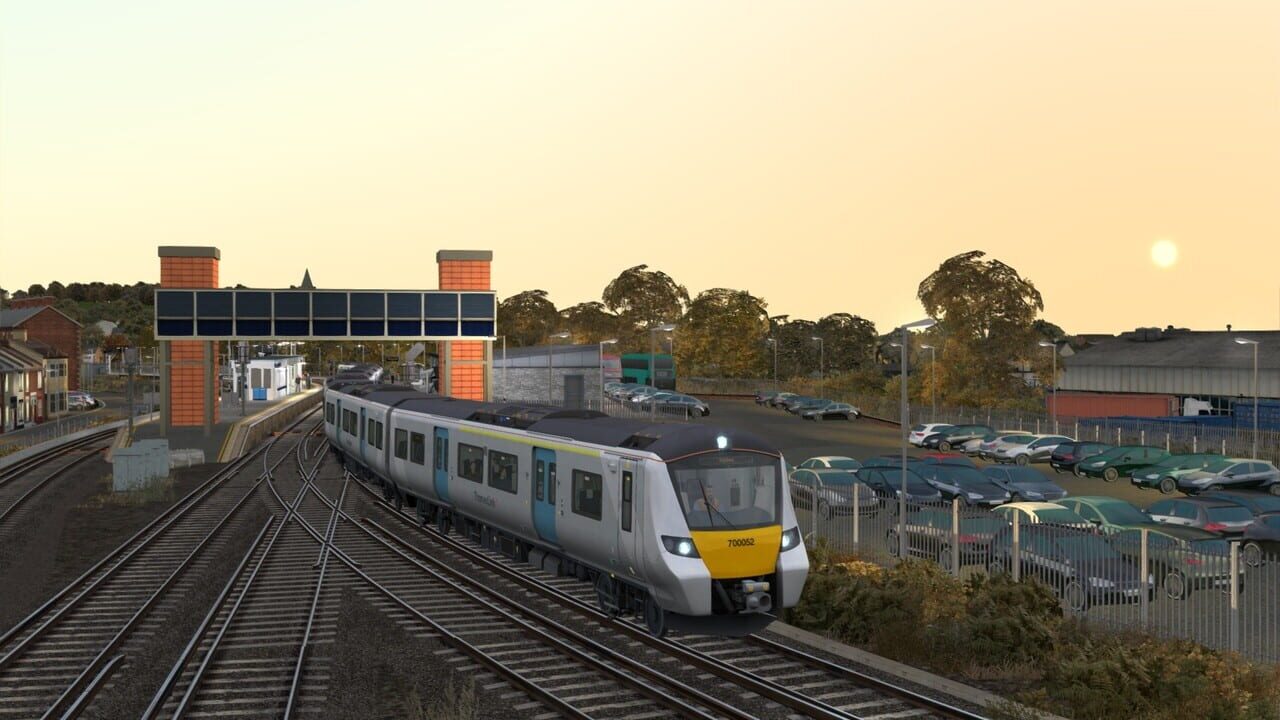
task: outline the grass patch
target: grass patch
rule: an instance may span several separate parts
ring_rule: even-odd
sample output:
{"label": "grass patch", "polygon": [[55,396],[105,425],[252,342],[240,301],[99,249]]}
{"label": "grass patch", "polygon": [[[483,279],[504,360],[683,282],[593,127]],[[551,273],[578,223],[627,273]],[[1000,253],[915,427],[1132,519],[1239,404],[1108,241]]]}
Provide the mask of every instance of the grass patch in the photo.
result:
{"label": "grass patch", "polygon": [[478,717],[478,707],[473,679],[467,678],[459,686],[450,675],[439,697],[431,698],[424,702],[421,696],[417,685],[413,685],[405,697],[405,717],[411,720],[473,720]]}
{"label": "grass patch", "polygon": [[[117,491],[109,490],[93,497],[86,501],[83,506],[89,508],[122,507],[131,507],[144,506],[151,503],[170,502],[175,499],[175,479],[170,476],[144,484],[135,490]],[[113,482],[113,475],[107,474],[104,479],[109,488]]]}

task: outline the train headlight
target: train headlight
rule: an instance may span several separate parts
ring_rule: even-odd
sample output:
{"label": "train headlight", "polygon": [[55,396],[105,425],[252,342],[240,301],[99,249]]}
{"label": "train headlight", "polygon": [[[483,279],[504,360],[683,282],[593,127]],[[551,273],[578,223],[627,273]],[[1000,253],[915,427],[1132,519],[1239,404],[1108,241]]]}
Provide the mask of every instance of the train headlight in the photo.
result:
{"label": "train headlight", "polygon": [[666,536],[661,537],[665,549],[669,552],[683,557],[694,558],[700,557],[693,542],[690,538]]}
{"label": "train headlight", "polygon": [[728,446],[728,441],[727,437],[723,435],[719,435],[716,439],[717,448],[724,451]]}
{"label": "train headlight", "polygon": [[790,550],[800,545],[800,534],[798,528],[792,528],[782,533],[781,540],[781,551],[785,551]]}

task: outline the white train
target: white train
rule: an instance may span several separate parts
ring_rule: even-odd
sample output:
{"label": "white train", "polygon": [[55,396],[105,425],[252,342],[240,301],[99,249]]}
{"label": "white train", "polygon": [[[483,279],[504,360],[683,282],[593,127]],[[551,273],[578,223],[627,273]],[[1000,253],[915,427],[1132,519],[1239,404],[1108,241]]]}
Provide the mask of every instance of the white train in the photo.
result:
{"label": "white train", "polygon": [[669,628],[699,633],[737,635],[757,631],[771,622],[774,607],[791,607],[798,601],[808,570],[808,560],[787,489],[781,453],[753,435],[699,424],[655,424],[609,417],[600,413],[486,403],[426,395],[410,387],[380,384],[360,379],[334,379],[325,389],[325,418],[328,441],[354,471],[381,482],[386,496],[415,509],[422,520],[447,533],[449,527],[554,572],[594,581],[601,608],[614,613],[642,613],[650,631],[660,636]]}

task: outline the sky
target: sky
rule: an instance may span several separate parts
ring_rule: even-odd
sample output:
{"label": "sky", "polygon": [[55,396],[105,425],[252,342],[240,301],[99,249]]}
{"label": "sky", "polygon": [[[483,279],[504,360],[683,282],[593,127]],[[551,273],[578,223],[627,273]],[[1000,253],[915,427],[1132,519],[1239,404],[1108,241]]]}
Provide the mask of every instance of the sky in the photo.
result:
{"label": "sky", "polygon": [[[745,289],[767,300],[770,313],[813,319],[832,312],[858,313],[886,329],[924,315],[914,293],[920,280],[952,254],[978,249],[1019,269],[1045,296],[1045,317],[1072,332],[1114,332],[1141,326],[1275,328],[1280,313],[1280,2],[1261,1],[1103,0],[873,0],[826,2],[540,0],[536,2],[133,0],[127,3],[44,0],[0,3],[0,286],[12,290],[35,283],[158,280],[157,245],[217,245],[223,284],[286,288],[309,267],[318,287],[434,289],[438,249],[493,249],[495,289],[501,297],[539,287],[560,307],[594,299],[622,269],[644,263],[668,273],[694,293],[714,287]],[[1151,247],[1162,240],[1177,247],[1175,264],[1154,264]]]}

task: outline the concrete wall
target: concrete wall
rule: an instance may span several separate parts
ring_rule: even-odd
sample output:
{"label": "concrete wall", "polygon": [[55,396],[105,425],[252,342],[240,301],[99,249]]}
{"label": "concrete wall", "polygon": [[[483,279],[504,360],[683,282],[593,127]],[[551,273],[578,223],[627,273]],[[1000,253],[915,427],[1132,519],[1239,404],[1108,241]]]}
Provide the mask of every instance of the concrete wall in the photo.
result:
{"label": "concrete wall", "polygon": [[[500,367],[493,372],[493,399],[544,404],[548,402],[547,386],[548,378],[546,366],[539,368],[529,368],[517,367],[506,369],[506,385],[503,384],[504,372]],[[585,406],[597,410],[600,406],[601,386],[599,380],[599,372],[597,368],[554,368],[552,372],[553,384],[553,404],[562,404],[565,397],[565,376],[581,376],[583,379]]]}

